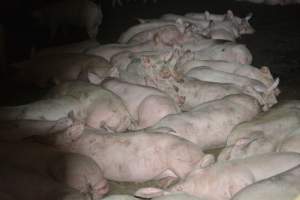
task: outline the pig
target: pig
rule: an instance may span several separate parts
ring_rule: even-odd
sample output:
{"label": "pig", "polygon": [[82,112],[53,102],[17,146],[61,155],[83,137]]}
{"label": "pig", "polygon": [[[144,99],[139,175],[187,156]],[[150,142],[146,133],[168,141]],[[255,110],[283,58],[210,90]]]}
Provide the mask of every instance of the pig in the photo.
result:
{"label": "pig", "polygon": [[22,67],[19,71],[15,78],[18,82],[32,83],[40,87],[46,87],[50,83],[58,85],[64,82],[70,81],[79,80],[87,81],[87,73],[91,72],[96,74],[100,77],[105,78],[108,74],[111,67],[108,61],[101,57],[89,55],[79,54],[54,54],[52,55],[47,55],[34,57],[28,61],[21,63]]}
{"label": "pig", "polygon": [[89,39],[91,40],[86,40],[76,43],[69,44],[56,47],[52,47],[46,48],[39,50],[36,53],[34,49],[32,56],[40,56],[58,54],[64,54],[68,53],[75,54],[83,54],[90,49],[100,46],[100,44],[97,40]]}
{"label": "pig", "polygon": [[167,43],[171,43],[175,40],[177,40],[182,37],[183,37],[184,32],[180,32],[183,30],[179,30],[175,25],[168,25],[156,28],[155,28],[141,32],[138,33],[130,38],[130,40],[126,43],[132,44],[136,44],[144,42],[151,40],[153,40],[156,35],[160,35],[158,36],[160,37],[162,42]]}
{"label": "pig", "polygon": [[125,66],[120,63],[120,67],[113,73],[122,80],[132,83],[158,88],[172,97],[180,107],[183,110],[187,111],[198,105],[212,100],[219,99],[231,94],[242,94],[240,93],[249,94],[259,100],[260,104],[265,107],[264,99],[253,90],[246,90],[238,87],[232,84],[223,84],[200,81],[198,80],[184,77],[182,74],[177,72],[174,67],[180,55],[175,52],[161,53],[158,55],[140,55],[132,58],[132,61],[129,65]]}
{"label": "pig", "polygon": [[127,130],[134,122],[122,100],[116,95],[111,92],[100,87],[84,82],[76,81],[74,82],[67,82],[59,86],[53,88],[45,98],[41,100],[24,105],[19,106],[5,107],[0,108],[0,120],[12,120],[21,119],[32,120],[55,121],[68,116],[72,112],[75,119],[81,120],[88,126],[96,128],[102,127],[112,132],[121,132]]}
{"label": "pig", "polygon": [[[172,98],[166,94],[155,88],[134,84],[126,82],[116,79],[107,79],[109,80],[104,80],[101,84],[102,87],[112,92],[120,97],[128,109],[129,112],[133,118],[137,122],[135,129],[140,129],[145,128],[154,124],[164,117],[169,114],[174,114],[180,112],[180,110],[178,106]],[[99,77],[95,77],[92,81],[95,84],[99,83],[98,78]]]}
{"label": "pig", "polygon": [[95,39],[97,35],[98,31],[98,27],[102,22],[103,15],[100,4],[98,5],[91,1],[87,0],[64,0],[52,3],[51,3],[40,9],[33,12],[33,16],[38,19],[41,23],[47,25],[50,31],[50,37],[52,41],[57,33],[58,28],[65,28],[68,26],[75,26],[79,28],[85,28],[89,37]]}
{"label": "pig", "polygon": [[231,200],[248,200],[252,199],[261,200],[298,200],[300,197],[300,167],[299,165],[287,171],[269,178],[258,182],[245,188],[236,194]]}
{"label": "pig", "polygon": [[[153,200],[206,200],[201,198],[201,199],[191,195],[184,193],[179,193],[177,194],[173,194],[162,196],[161,197],[153,198]],[[127,195],[111,195],[104,198],[102,199],[105,200],[138,200],[140,199],[133,196]]]}
{"label": "pig", "polygon": [[175,21],[180,20],[184,23],[196,25],[199,31],[200,31],[208,27],[209,23],[209,21],[207,20],[203,20],[197,19],[197,20],[187,17],[181,15],[171,14],[165,14],[163,15],[162,15],[160,19],[162,20],[171,21]]}
{"label": "pig", "polygon": [[[231,73],[250,78],[251,79],[257,80],[261,82],[269,88],[271,88],[274,83],[274,79],[268,67],[264,66],[259,69],[258,68],[251,65],[235,63],[223,61],[205,60],[191,60],[184,63],[177,63],[175,69],[181,73],[186,73],[192,69],[196,67],[208,67],[212,69],[222,71],[227,73]],[[280,92],[278,88],[275,89],[275,93],[277,96]]]}
{"label": "pig", "polygon": [[277,103],[276,95],[275,95],[273,90],[276,88],[279,83],[279,79],[276,80],[273,85],[269,88],[261,82],[260,81],[243,76],[241,76],[234,74],[212,69],[209,67],[197,67],[192,69],[185,74],[185,76],[191,77],[204,81],[223,83],[230,83],[236,85],[237,85],[241,88],[251,88],[251,90],[255,90],[253,92],[261,93],[266,105],[266,109],[267,109]]}
{"label": "pig", "polygon": [[[90,157],[97,162],[103,171],[104,177],[110,180],[125,182],[143,182],[151,180],[160,180],[163,185],[168,185],[176,179],[182,179],[196,166],[208,166],[214,162],[214,157],[210,154],[204,154],[198,146],[182,138],[169,134],[165,134],[166,130],[125,132],[121,134],[109,134],[99,130],[87,128],[83,130],[79,123],[72,127],[73,134],[67,133],[67,137],[74,137],[71,142],[63,144],[64,140],[48,138],[49,143],[64,151],[76,152]],[[75,132],[81,132],[80,136]],[[64,135],[64,132],[59,133]]]}
{"label": "pig", "polygon": [[29,142],[25,143],[3,143],[2,141],[0,149],[0,159],[6,163],[20,168],[26,170],[26,169],[41,175],[41,176],[51,178],[55,181],[69,187],[79,191],[80,192],[90,194],[96,198],[99,198],[108,192],[108,182],[103,178],[103,173],[95,161],[88,157],[79,154],[62,152],[51,147],[47,147],[43,145]]}
{"label": "pig", "polygon": [[221,14],[211,14],[210,12],[206,11],[203,13],[189,13],[185,14],[185,16],[193,19],[204,20],[212,21],[213,22],[217,22],[217,23],[226,19],[231,21],[234,25],[238,27],[238,33],[241,34],[252,34],[255,32],[254,28],[250,25],[249,21],[252,17],[253,15],[254,14],[250,13],[245,16],[247,17],[241,18],[237,16],[234,16],[233,12],[231,10],[227,10],[227,13],[223,15]]}
{"label": "pig", "polygon": [[237,94],[239,95],[232,95],[226,96],[220,100],[216,100],[201,104],[189,111],[177,114],[170,114],[162,119],[151,128],[160,128],[164,127],[172,130],[170,133],[186,139],[198,145],[202,150],[212,149],[222,147],[226,144],[226,139],[234,127],[242,122],[249,121],[260,112],[260,107],[257,101],[253,98],[247,95]]}
{"label": "pig", "polygon": [[194,59],[199,60],[215,60],[224,61],[243,64],[251,64],[252,62],[252,55],[249,50],[245,45],[232,43],[228,42],[223,44],[217,45],[212,46],[199,51],[193,52],[192,52],[194,55]]}
{"label": "pig", "polygon": [[299,164],[300,160],[300,155],[297,153],[270,153],[268,154],[260,155],[249,157],[246,159],[239,159],[223,162],[218,162],[206,168],[199,168],[191,171],[187,177],[176,184],[165,190],[157,188],[142,188],[135,192],[135,196],[149,198],[180,192],[184,192],[201,198],[212,200],[229,200],[238,192],[242,189],[252,184],[261,180],[266,179],[291,169]]}
{"label": "pig", "polygon": [[41,200],[39,199],[48,200],[90,200],[90,195],[88,194],[80,193],[80,191],[73,189],[62,183],[58,182],[52,178],[32,171],[33,170],[24,169],[20,167],[13,166],[5,164],[2,164],[0,168],[0,183],[1,189],[0,196],[1,200],[16,200],[20,199],[27,200]]}
{"label": "pig", "polygon": [[182,20],[172,21],[166,21],[160,20],[158,21],[154,21],[152,22],[139,24],[131,27],[123,33],[121,35],[118,40],[119,43],[127,43],[131,38],[137,34],[142,32],[151,30],[156,28],[172,25],[176,26],[180,31],[181,32],[183,32],[188,24],[184,24]]}
{"label": "pig", "polygon": [[294,151],[299,152],[296,147],[294,150],[288,148],[289,144],[292,144],[291,140],[289,140],[289,136],[296,137],[297,133],[296,131],[294,136],[293,136],[292,132],[299,128],[300,116],[300,105],[298,101],[290,101],[277,106],[265,113],[259,115],[251,121],[240,124],[233,129],[231,133],[228,137],[226,146],[219,155],[218,160],[227,160],[239,158],[244,158],[253,155],[276,151]]}

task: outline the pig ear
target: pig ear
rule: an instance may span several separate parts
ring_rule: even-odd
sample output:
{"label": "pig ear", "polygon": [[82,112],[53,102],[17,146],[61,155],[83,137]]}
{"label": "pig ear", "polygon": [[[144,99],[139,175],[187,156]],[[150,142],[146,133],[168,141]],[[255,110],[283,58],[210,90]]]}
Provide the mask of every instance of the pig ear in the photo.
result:
{"label": "pig ear", "polygon": [[251,13],[247,14],[247,16],[245,18],[245,20],[249,21],[253,16],[253,13]]}
{"label": "pig ear", "polygon": [[271,75],[270,69],[266,66],[262,66],[260,69],[261,72],[265,74]]}
{"label": "pig ear", "polygon": [[184,25],[184,23],[182,19],[183,18],[177,18],[176,20],[176,24],[177,23],[181,25]]}
{"label": "pig ear", "polygon": [[88,81],[93,84],[98,85],[104,80],[102,79],[95,74],[90,72],[88,72]]}
{"label": "pig ear", "polygon": [[231,10],[227,10],[227,12],[224,18],[224,20],[229,19],[230,19],[230,20],[234,18],[234,15],[232,11]]}
{"label": "pig ear", "polygon": [[200,166],[201,168],[205,168],[210,166],[215,163],[215,158],[214,156],[210,154],[206,154],[201,161]]}
{"label": "pig ear", "polygon": [[209,11],[206,10],[204,13],[205,17],[206,20],[210,20],[210,15]]}
{"label": "pig ear", "polygon": [[161,196],[169,194],[170,193],[159,188],[149,187],[147,188],[143,188],[139,189],[135,192],[134,196],[144,198],[152,198]]}

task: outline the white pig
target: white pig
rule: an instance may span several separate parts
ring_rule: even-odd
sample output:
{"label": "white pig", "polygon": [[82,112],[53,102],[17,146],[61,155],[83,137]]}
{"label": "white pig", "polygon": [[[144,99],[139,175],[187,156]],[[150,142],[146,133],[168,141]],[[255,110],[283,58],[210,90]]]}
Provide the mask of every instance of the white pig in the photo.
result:
{"label": "white pig", "polygon": [[[115,181],[138,182],[142,182],[150,180],[160,180],[168,182],[178,178],[183,179],[195,166],[208,166],[214,162],[214,157],[208,153],[206,156],[198,146],[186,140],[176,136],[160,132],[147,132],[143,131],[133,132],[128,132],[120,134],[107,134],[98,130],[92,129],[86,129],[82,132],[82,127],[77,125],[71,128],[74,133],[66,135],[70,137],[74,137],[73,142],[64,144],[60,139],[52,139],[51,143],[60,144],[58,148],[68,151],[75,152],[88,156],[94,159],[101,168],[106,178]],[[83,133],[78,136],[77,132]],[[63,131],[61,134],[65,134]]]}
{"label": "white pig", "polygon": [[223,162],[218,162],[211,166],[204,168],[199,168],[191,172],[185,179],[165,190],[154,188],[141,188],[134,194],[139,197],[150,198],[172,193],[183,192],[202,198],[206,198],[210,200],[229,200],[238,192],[242,189],[256,182],[286,171],[300,164],[300,154],[296,153],[270,153],[267,154],[250,157],[246,159],[240,159]]}
{"label": "white pig", "polygon": [[290,170],[269,178],[256,183],[245,188],[236,194],[231,200],[250,200],[254,199],[259,200],[300,200],[300,165]]}
{"label": "white pig", "polygon": [[160,128],[164,127],[173,130],[170,133],[186,139],[196,144],[204,150],[218,148],[225,145],[227,137],[235,126],[242,122],[250,120],[258,114],[260,110],[258,102],[253,98],[247,95],[229,95],[220,100],[211,101],[200,105],[187,112],[172,114],[166,116],[153,126],[153,128]]}
{"label": "white pig", "polygon": [[[300,106],[299,102],[295,101],[291,101],[277,106],[269,111],[265,113],[259,115],[251,121],[239,124],[240,125],[236,126],[228,137],[226,146],[217,159],[222,160],[228,160],[238,158],[242,158],[247,157],[252,155],[261,154],[268,152],[277,151],[297,151],[297,147],[292,150],[292,145],[289,150],[289,146],[292,142],[289,137],[297,137],[299,132],[292,132],[299,128],[300,118]],[[297,143],[300,140],[292,140]]]}
{"label": "white pig", "polygon": [[180,109],[172,98],[166,94],[155,88],[134,84],[126,82],[116,79],[112,79],[108,80],[104,80],[101,84],[102,87],[112,92],[120,97],[126,106],[129,112],[134,119],[137,123],[135,129],[139,129],[144,128],[150,126],[154,124],[164,117],[169,114],[173,114],[178,113]]}

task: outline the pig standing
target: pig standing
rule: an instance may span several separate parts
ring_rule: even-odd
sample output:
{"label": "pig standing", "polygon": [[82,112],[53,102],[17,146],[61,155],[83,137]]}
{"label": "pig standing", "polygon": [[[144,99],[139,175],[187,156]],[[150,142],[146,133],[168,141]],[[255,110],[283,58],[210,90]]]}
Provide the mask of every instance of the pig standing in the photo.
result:
{"label": "pig standing", "polygon": [[223,162],[218,162],[211,166],[204,168],[199,168],[192,171],[185,179],[165,190],[154,188],[142,188],[135,193],[135,196],[147,198],[160,196],[172,193],[183,192],[202,198],[213,200],[229,200],[238,192],[242,189],[254,183],[281,173],[286,171],[300,164],[300,154],[296,153],[270,153],[268,154],[261,155],[245,158],[247,159],[240,159]]}
{"label": "pig standing", "polygon": [[245,188],[236,194],[231,200],[250,200],[254,199],[259,200],[298,200],[300,197],[300,165],[290,170],[269,178],[256,183]]}
{"label": "pig standing", "polygon": [[33,143],[1,143],[0,148],[0,157],[1,161],[14,166],[19,167],[22,169],[30,171],[40,175],[46,178],[52,179],[57,182],[74,189],[78,190],[83,193],[89,193],[96,198],[100,197],[104,194],[108,192],[108,188],[107,181],[103,177],[103,173],[97,164],[91,159],[85,156],[78,154],[61,152],[56,149]]}
{"label": "pig standing", "polygon": [[236,125],[244,121],[247,121],[251,119],[259,113],[260,109],[259,105],[255,99],[246,95],[229,95],[220,100],[211,101],[200,105],[189,111],[177,114],[171,114],[166,116],[153,126],[153,128],[158,128],[163,127],[170,128],[172,130],[170,133],[186,139],[198,145],[202,150],[212,149],[224,146],[228,136]]}
{"label": "pig standing", "polygon": [[98,27],[102,22],[103,14],[100,6],[89,0],[64,0],[56,2],[47,5],[39,10],[34,11],[33,16],[40,20],[41,23],[46,25],[49,27],[51,40],[53,39],[57,32],[58,28],[65,28],[69,26],[75,26],[81,28],[85,28],[90,38],[95,39],[97,35],[98,31]]}
{"label": "pig standing", "polygon": [[236,126],[228,137],[226,147],[223,149],[218,158],[220,160],[227,160],[239,158],[244,158],[253,155],[276,151],[291,151],[300,152],[300,149],[297,147],[299,143],[299,132],[300,114],[300,105],[298,101],[290,101],[277,106],[269,111],[265,113],[259,115],[251,121],[239,124],[240,125]]}
{"label": "pig standing", "polygon": [[47,139],[51,144],[60,144],[59,148],[66,151],[76,152],[93,158],[102,169],[105,178],[116,181],[137,182],[144,182],[150,180],[160,180],[166,183],[178,178],[183,179],[195,166],[207,166],[214,162],[214,157],[208,153],[206,156],[198,146],[186,140],[176,136],[159,132],[149,131],[128,132],[120,134],[107,134],[95,129],[85,129],[80,136],[75,132],[82,132],[82,127],[76,126],[72,128],[74,133],[66,136],[74,137],[73,142],[64,144],[59,138]]}

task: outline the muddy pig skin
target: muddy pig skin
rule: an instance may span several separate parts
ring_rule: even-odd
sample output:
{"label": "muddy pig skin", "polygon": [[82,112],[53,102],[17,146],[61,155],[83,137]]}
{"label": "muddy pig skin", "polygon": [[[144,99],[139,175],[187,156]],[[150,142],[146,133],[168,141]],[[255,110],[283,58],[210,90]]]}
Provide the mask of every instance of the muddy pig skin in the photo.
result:
{"label": "muddy pig skin", "polygon": [[196,144],[203,149],[211,149],[221,147],[225,145],[228,136],[231,132],[233,128],[241,122],[250,120],[258,114],[260,110],[258,103],[255,99],[247,95],[229,95],[220,100],[216,100],[201,104],[190,111],[176,114],[171,114],[166,116],[153,126],[153,128],[167,127],[173,130],[170,133],[186,139]]}
{"label": "muddy pig skin", "polygon": [[171,193],[184,192],[202,198],[206,198],[210,200],[230,200],[232,196],[244,188],[252,184],[261,180],[266,179],[291,169],[300,164],[300,154],[296,153],[270,153],[268,154],[260,155],[247,158],[215,163],[215,164],[205,168],[199,168],[193,171],[183,180],[172,186],[168,190],[164,190],[156,188],[143,188],[138,190],[135,194],[136,196],[141,197],[149,198]]}
{"label": "muddy pig skin", "polygon": [[108,192],[108,187],[107,182],[104,178],[101,170],[97,163],[88,157],[74,153],[66,153],[43,145],[27,142],[29,143],[1,143],[0,148],[0,159],[7,163],[21,168],[31,170],[43,176],[51,178],[60,183],[85,193],[91,192],[95,197],[99,197]]}
{"label": "muddy pig skin", "polygon": [[123,101],[127,107],[131,115],[137,122],[137,127],[134,128],[139,129],[144,128],[154,124],[164,117],[169,114],[174,114],[180,112],[179,108],[173,99],[166,94],[155,88],[134,84],[133,84],[116,79],[110,79],[102,82],[101,86],[106,89],[111,91],[119,96]]}
{"label": "muddy pig skin", "polygon": [[[135,182],[142,182],[150,180],[173,180],[179,178],[184,178],[195,166],[207,166],[214,162],[214,157],[209,154],[204,154],[200,148],[194,144],[184,139],[172,135],[159,132],[147,132],[143,131],[133,132],[128,132],[120,134],[109,134],[93,129],[86,129],[82,132],[82,126],[73,126],[74,135],[79,135],[75,131],[83,133],[72,142],[64,145],[61,141],[55,139],[50,142],[61,145],[57,146],[64,151],[76,152],[90,157],[94,159],[104,172],[104,177],[108,179],[116,181]],[[72,137],[72,133],[68,135]]]}
{"label": "muddy pig skin", "polygon": [[42,200],[40,199],[47,200],[90,200],[89,194],[80,193],[80,191],[76,190],[56,181],[51,177],[36,173],[31,170],[25,169],[18,167],[5,164],[1,164],[0,169],[0,199],[3,200]]}
{"label": "muddy pig skin", "polygon": [[260,200],[300,200],[300,164],[298,166],[290,170],[262,181],[256,183],[245,188],[236,194],[231,200],[253,200],[251,199]]}

